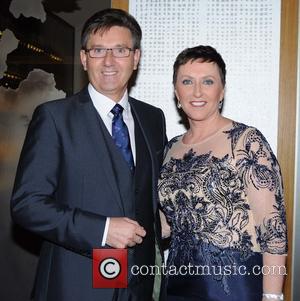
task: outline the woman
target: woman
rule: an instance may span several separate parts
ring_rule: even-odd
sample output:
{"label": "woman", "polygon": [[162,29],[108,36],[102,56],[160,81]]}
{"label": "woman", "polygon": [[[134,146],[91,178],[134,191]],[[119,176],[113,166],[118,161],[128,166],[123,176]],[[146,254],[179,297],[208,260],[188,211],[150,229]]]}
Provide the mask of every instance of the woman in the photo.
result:
{"label": "woman", "polygon": [[279,165],[266,139],[256,128],[228,119],[220,114],[224,97],[226,70],[224,61],[218,52],[210,46],[199,46],[186,49],[179,54],[174,64],[173,82],[179,109],[186,115],[190,127],[185,134],[174,138],[169,142],[159,181],[159,195],[161,207],[169,224],[162,218],[164,236],[168,232],[170,224],[171,240],[168,261],[168,283],[167,290],[168,300],[246,301],[283,300],[282,289],[285,271],[284,267],[287,250],[287,237],[282,183]]}

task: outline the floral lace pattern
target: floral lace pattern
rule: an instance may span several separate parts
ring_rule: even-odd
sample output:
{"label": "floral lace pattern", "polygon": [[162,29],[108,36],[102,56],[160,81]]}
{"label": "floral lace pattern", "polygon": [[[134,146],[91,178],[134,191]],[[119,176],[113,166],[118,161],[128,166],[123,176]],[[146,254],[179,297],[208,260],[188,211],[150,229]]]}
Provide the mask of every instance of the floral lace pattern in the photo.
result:
{"label": "floral lace pattern", "polygon": [[[204,244],[208,246],[203,254],[207,262],[216,259],[215,255],[223,251],[227,248],[239,252],[242,260],[247,259],[255,252],[278,254],[285,254],[287,250],[287,241],[285,213],[281,175],[278,163],[267,141],[258,130],[240,123],[233,122],[229,129],[222,131],[210,141],[212,148],[208,150],[200,144],[189,146],[181,143],[181,136],[173,138],[169,143],[165,161],[162,167],[158,187],[161,206],[171,227],[171,242],[169,260],[169,265],[180,257],[180,261],[193,263],[195,250],[199,249]],[[227,149],[221,156],[216,156],[214,146],[219,149]],[[229,254],[226,261],[230,261]]]}

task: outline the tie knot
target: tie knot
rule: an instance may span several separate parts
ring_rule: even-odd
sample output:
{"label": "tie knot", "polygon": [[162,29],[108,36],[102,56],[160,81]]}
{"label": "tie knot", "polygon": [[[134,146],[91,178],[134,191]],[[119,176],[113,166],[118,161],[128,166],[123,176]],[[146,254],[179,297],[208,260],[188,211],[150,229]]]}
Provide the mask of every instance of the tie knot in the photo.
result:
{"label": "tie knot", "polygon": [[115,116],[121,114],[122,114],[123,108],[121,105],[117,104],[116,104],[111,111]]}

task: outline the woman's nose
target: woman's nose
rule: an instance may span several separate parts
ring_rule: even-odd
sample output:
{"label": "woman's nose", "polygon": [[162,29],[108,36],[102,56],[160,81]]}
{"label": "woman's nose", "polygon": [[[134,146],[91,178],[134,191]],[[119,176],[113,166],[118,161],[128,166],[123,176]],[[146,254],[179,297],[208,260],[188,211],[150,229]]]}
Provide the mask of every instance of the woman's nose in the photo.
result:
{"label": "woman's nose", "polygon": [[202,93],[202,88],[201,83],[196,83],[194,86],[194,91],[193,91],[195,96],[200,97]]}

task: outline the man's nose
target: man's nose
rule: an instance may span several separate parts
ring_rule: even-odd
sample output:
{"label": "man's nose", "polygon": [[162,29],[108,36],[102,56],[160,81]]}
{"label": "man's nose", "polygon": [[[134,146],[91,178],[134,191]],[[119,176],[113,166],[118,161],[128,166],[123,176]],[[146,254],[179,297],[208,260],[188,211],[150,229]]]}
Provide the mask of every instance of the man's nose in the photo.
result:
{"label": "man's nose", "polygon": [[104,57],[104,64],[107,65],[111,65],[111,64],[113,60],[113,56],[112,51],[111,49],[107,49],[106,52],[105,56]]}

